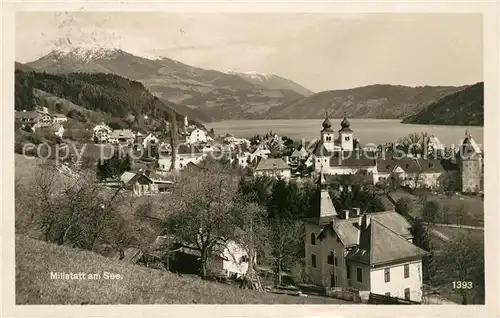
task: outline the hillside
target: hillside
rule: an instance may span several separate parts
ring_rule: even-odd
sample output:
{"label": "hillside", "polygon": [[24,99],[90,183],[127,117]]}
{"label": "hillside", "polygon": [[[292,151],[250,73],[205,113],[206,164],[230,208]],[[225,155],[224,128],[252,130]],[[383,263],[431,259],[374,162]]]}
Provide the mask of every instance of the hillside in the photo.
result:
{"label": "hillside", "polygon": [[[100,73],[88,74],[83,73],[53,74],[34,72],[27,73],[17,68],[15,75],[15,110],[31,110],[37,104],[46,106],[54,112],[63,112],[71,117],[78,117],[78,121],[85,122],[100,116],[102,121],[112,116],[123,120],[130,117],[137,118],[147,115],[152,118],[157,119],[165,118],[169,120],[174,113],[178,122],[182,122],[183,118],[172,103],[161,101],[150,93],[140,82],[130,80],[117,75]],[[69,114],[69,112],[76,109],[78,116]]]}
{"label": "hillside", "polygon": [[255,72],[237,72],[229,71],[228,74],[236,75],[244,79],[253,84],[264,87],[268,89],[289,90],[293,91],[301,95],[306,97],[315,93],[312,91],[292,81],[274,74],[267,74]]}
{"label": "hillside", "polygon": [[462,88],[456,87],[433,87],[429,86],[419,87],[414,87],[387,85],[371,85],[369,86],[340,90],[325,91],[317,93],[286,106],[273,108],[267,115],[268,118],[279,119],[283,119],[306,118],[311,119],[324,117],[325,111],[328,111],[330,116],[340,118],[344,116],[344,111],[349,117],[391,119],[403,118],[409,115],[414,114],[433,102],[445,96],[460,90]]}
{"label": "hillside", "polygon": [[166,58],[147,58],[136,56],[118,49],[108,49],[100,48],[90,49],[74,48],[66,50],[55,50],[44,57],[26,64],[34,69],[50,73],[63,74],[76,72],[116,74],[142,83],[159,99],[177,104],[177,110],[188,114],[187,108],[194,110],[187,116],[205,121],[244,118],[252,119],[261,118],[260,114],[274,107],[288,104],[304,96],[288,89],[269,89],[259,85],[255,85],[239,76],[212,70],[207,70],[191,66]]}
{"label": "hillside", "polygon": [[25,72],[29,72],[34,71],[36,70],[26,64],[18,63],[20,62],[15,62],[15,70],[19,70]]}
{"label": "hillside", "polygon": [[447,96],[433,103],[415,115],[406,118],[401,122],[411,124],[451,125],[484,126],[484,83],[480,82],[453,94]]}
{"label": "hillside", "polygon": [[[336,304],[347,303],[341,300],[322,298],[309,298],[268,294],[240,289],[236,287],[205,281],[192,277],[179,277],[172,273],[129,264],[125,262],[114,260],[86,251],[50,244],[23,236],[16,235],[16,304],[115,304],[300,304],[307,304],[311,303],[324,304]],[[50,279],[50,272],[67,272],[93,274],[97,273],[101,275],[101,280],[60,280]],[[119,274],[123,279],[104,279],[104,272]]]}

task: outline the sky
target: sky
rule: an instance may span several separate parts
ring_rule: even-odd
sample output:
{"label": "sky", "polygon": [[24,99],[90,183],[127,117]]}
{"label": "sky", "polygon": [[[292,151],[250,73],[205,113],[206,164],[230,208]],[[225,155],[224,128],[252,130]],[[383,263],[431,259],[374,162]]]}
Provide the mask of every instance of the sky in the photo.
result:
{"label": "sky", "polygon": [[483,51],[482,18],[480,14],[420,14],[414,13],[360,14],[258,13],[178,13],[124,12],[109,13],[99,12],[73,12],[69,13],[39,12],[21,12],[16,15],[16,60],[20,62],[34,61],[57,47],[91,45],[120,48],[131,53],[164,56],[194,66],[222,71],[252,71],[275,74],[294,81],[315,92],[377,84],[388,84],[413,86],[436,85],[461,85],[472,84],[483,80]]}

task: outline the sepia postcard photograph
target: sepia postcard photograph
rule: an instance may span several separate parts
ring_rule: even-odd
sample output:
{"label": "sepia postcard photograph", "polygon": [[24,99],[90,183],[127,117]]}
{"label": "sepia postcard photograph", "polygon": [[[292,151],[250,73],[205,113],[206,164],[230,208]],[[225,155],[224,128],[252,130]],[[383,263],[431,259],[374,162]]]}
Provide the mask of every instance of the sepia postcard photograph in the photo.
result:
{"label": "sepia postcard photograph", "polygon": [[[10,227],[10,251],[3,250],[3,259],[12,258],[11,287],[3,289],[3,294],[12,293],[12,306],[30,309],[40,305],[76,305],[75,312],[98,305],[226,305],[298,304],[307,317],[307,308],[342,308],[350,316],[384,307],[385,316],[407,316],[425,306],[428,317],[452,315],[446,308],[455,308],[457,313],[486,316],[484,309],[490,299],[491,318],[497,315],[498,255],[498,37],[485,36],[498,31],[497,15],[492,24],[481,11],[435,12],[367,12],[305,11],[241,10],[237,12],[152,10],[52,9],[25,5],[22,10],[11,12],[11,42],[3,41],[1,49],[11,51],[12,60],[2,61],[12,95],[3,105],[9,136],[4,143],[13,165],[3,162],[2,173],[10,176],[11,206],[4,208],[5,227]],[[335,316],[335,309],[318,309]],[[290,306],[288,317],[299,313]]]}

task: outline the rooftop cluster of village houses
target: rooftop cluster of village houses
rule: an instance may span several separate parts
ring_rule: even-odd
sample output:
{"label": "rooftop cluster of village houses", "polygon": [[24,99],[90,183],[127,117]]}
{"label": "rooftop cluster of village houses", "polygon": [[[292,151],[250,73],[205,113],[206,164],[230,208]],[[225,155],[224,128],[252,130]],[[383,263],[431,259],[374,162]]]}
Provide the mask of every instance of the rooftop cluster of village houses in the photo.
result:
{"label": "rooftop cluster of village houses", "polygon": [[[313,176],[317,176],[319,202],[315,217],[305,219],[305,235],[306,271],[315,285],[347,289],[365,290],[378,294],[420,302],[422,298],[422,258],[428,253],[413,244],[408,221],[398,213],[391,211],[363,214],[358,207],[337,212],[328,191],[326,177],[356,173],[362,170],[374,185],[396,175],[401,181],[431,188],[436,186],[439,177],[446,169],[439,160],[408,157],[397,159],[380,157],[361,147],[347,118],[342,119],[338,132],[334,130],[328,116],[323,122],[318,141],[308,148],[302,147],[294,150],[290,156],[272,158],[269,141],[252,146],[249,140],[229,135],[220,136],[216,142],[205,130],[189,125],[185,116],[183,131],[179,137],[174,170],[182,170],[191,166],[195,168],[207,156],[215,151],[228,154],[227,159],[234,164],[243,168],[251,167],[254,174],[281,178],[288,180],[296,176],[295,170],[300,166],[310,167]],[[117,144],[128,144],[139,143],[146,147],[153,143],[167,150],[168,155],[158,158],[155,169],[140,169],[123,173],[120,180],[136,195],[151,195],[166,191],[173,183],[162,177],[171,169],[172,153],[168,151],[170,146],[151,133],[143,134],[129,130],[114,130],[103,123],[93,128],[93,142]],[[461,177],[463,192],[475,192],[481,185],[483,163],[481,150],[471,136],[467,134],[461,146],[461,156],[456,157],[456,166]],[[28,112],[16,112],[16,121],[33,129],[50,129],[56,134],[62,136],[62,123],[67,120],[64,115],[50,114],[46,108]],[[248,265],[248,260],[240,248],[234,245],[232,254],[237,253],[239,261],[235,262],[223,256],[221,266],[228,272],[234,274],[244,274]],[[436,149],[443,147],[434,136],[428,146]],[[271,143],[279,140],[280,136],[271,136]],[[245,151],[237,151],[243,144]]]}
{"label": "rooftop cluster of village houses", "polygon": [[[304,176],[297,171],[301,167],[310,168],[315,176],[321,171],[326,175],[346,175],[364,171],[372,183],[376,184],[395,176],[406,186],[433,188],[437,186],[439,176],[447,170],[456,170],[460,173],[463,192],[477,192],[482,189],[483,165],[482,151],[470,134],[466,135],[456,157],[455,165],[443,165],[440,160],[419,158],[408,156],[396,159],[387,154],[382,154],[375,149],[370,150],[361,146],[347,118],[342,119],[338,132],[334,130],[328,115],[323,121],[318,140],[310,146],[297,148],[289,156],[271,157],[270,144],[279,143],[280,137],[275,135],[257,145],[251,146],[248,139],[236,137],[228,134],[219,136],[216,141],[204,130],[193,125],[188,125],[188,120],[186,115],[176,143],[177,147],[174,170],[182,170],[190,166],[195,166],[210,154],[218,153],[218,158],[224,158],[243,169],[249,167],[255,175],[267,175],[288,179]],[[148,180],[141,180],[140,176],[133,178],[134,182],[149,183],[150,187],[141,186],[138,194],[156,193],[160,190],[153,185],[161,180],[161,176],[166,176],[172,167],[172,155],[170,143],[161,140],[152,133],[144,134],[127,129],[114,130],[103,123],[93,127],[92,141],[98,143],[121,144],[142,144],[145,150],[151,144],[158,145],[163,154],[158,158],[155,171],[141,172]],[[32,111],[19,111],[15,112],[17,124],[30,126],[33,131],[42,130],[53,131],[55,135],[62,137],[64,133],[63,123],[67,120],[66,116],[59,114],[51,114],[43,107]],[[442,150],[443,146],[436,137],[432,136],[428,143],[429,151]],[[128,179],[139,172],[131,172],[126,175]]]}
{"label": "rooftop cluster of village houses", "polygon": [[[337,132],[333,129],[329,117],[323,123],[319,138],[312,146],[296,149],[288,156],[272,157],[269,144],[279,142],[279,136],[270,136],[271,140],[250,147],[250,141],[244,138],[238,138],[229,134],[222,136],[216,141],[200,128],[191,126],[179,138],[174,169],[181,170],[191,166],[195,166],[210,154],[226,154],[226,158],[233,164],[242,168],[251,168],[254,175],[264,175],[289,179],[296,178],[301,174],[297,171],[299,167],[306,167],[313,171],[312,175],[317,175],[320,171],[329,176],[354,174],[362,171],[366,172],[366,177],[373,185],[395,176],[405,185],[413,187],[426,187],[431,189],[437,187],[439,178],[446,170],[456,170],[461,175],[463,192],[477,192],[482,187],[483,167],[482,151],[470,134],[466,135],[454,161],[454,165],[443,165],[439,159],[427,159],[408,156],[396,159],[389,154],[382,155],[375,150],[368,150],[362,147],[356,138],[347,118],[343,119]],[[112,130],[104,125],[97,125],[94,129],[94,133],[100,140],[113,143],[124,142],[139,142],[145,146],[150,143],[161,144],[161,149],[167,149],[168,155],[159,157],[156,172],[163,176],[171,167],[172,155],[169,151],[170,145],[158,140],[153,134],[144,135],[127,130]],[[429,152],[444,148],[436,136],[431,137],[428,144]]]}

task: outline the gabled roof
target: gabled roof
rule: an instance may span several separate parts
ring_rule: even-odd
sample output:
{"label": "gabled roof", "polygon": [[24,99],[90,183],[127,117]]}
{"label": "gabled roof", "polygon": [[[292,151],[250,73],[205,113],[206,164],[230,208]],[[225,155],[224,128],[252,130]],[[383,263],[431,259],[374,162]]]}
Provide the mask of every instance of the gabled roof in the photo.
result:
{"label": "gabled roof", "polygon": [[138,173],[132,172],[127,171],[123,173],[120,178],[120,181],[123,182],[124,186],[127,187],[131,186],[136,182],[142,177],[146,178],[148,181],[153,182],[153,180],[147,176],[142,173],[144,172],[136,172]]}
{"label": "gabled roof", "polygon": [[456,157],[462,156],[465,158],[471,158],[475,156],[480,155],[482,152],[480,148],[470,134],[468,134],[458,149],[456,153]]}
{"label": "gabled roof", "polygon": [[439,160],[427,160],[417,159],[417,163],[419,164],[421,173],[439,173],[444,172],[444,168]]}
{"label": "gabled roof", "polygon": [[110,137],[113,138],[119,139],[120,138],[135,138],[135,134],[131,131],[133,130],[125,129],[119,129],[117,130],[113,130]]}
{"label": "gabled roof", "polygon": [[387,227],[374,217],[369,223],[366,228],[361,229],[359,246],[349,252],[346,258],[349,260],[369,265],[380,265],[405,260],[422,258],[428,253],[410,242]]}
{"label": "gabled roof", "polygon": [[379,160],[377,163],[377,170],[380,172],[385,172],[390,173],[395,171],[398,167],[402,169],[405,173],[416,173],[420,172],[420,167],[415,159],[403,158],[405,159],[391,159]]}
{"label": "gabled roof", "polygon": [[[322,233],[325,231],[333,231],[339,238],[346,247],[351,247],[356,245],[358,232],[358,222],[361,217],[354,216],[346,220],[338,217],[323,218],[323,223],[313,222],[317,224],[324,224],[326,225]],[[375,220],[383,225],[398,235],[405,239],[409,239],[413,237],[409,231],[411,226],[406,219],[395,211],[386,211],[380,212],[365,214],[371,217],[372,220]],[[306,219],[306,221],[312,222],[316,219]]]}
{"label": "gabled roof", "polygon": [[280,158],[261,158],[258,163],[255,169],[256,171],[265,170],[277,170],[290,169],[289,165]]}
{"label": "gabled roof", "polygon": [[335,152],[334,154],[330,159],[330,167],[336,166],[355,167],[372,167],[376,165],[376,161],[377,155],[375,152],[367,151],[356,150],[352,151]]}
{"label": "gabled roof", "polygon": [[321,140],[316,143],[316,144],[313,151],[312,152],[313,155],[317,157],[328,157],[332,155],[332,154],[325,146],[322,140]]}

